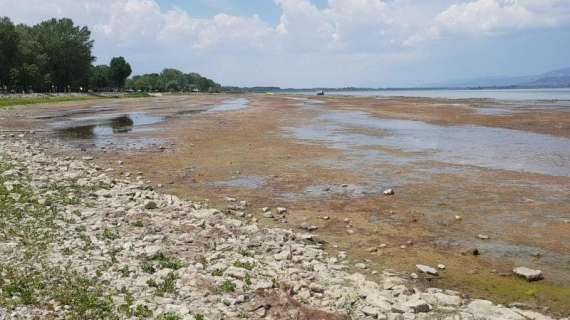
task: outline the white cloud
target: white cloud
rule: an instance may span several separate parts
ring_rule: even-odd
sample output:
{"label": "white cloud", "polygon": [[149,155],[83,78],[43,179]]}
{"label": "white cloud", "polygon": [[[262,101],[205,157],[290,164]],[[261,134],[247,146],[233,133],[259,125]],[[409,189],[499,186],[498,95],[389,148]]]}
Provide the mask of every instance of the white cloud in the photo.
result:
{"label": "white cloud", "polygon": [[437,16],[434,27],[437,33],[457,33],[477,35],[490,35],[503,34],[509,32],[528,29],[554,27],[570,23],[570,0],[478,0],[465,3],[454,4]]}
{"label": "white cloud", "polygon": [[[191,11],[161,8],[155,0],[0,0],[1,15],[7,15],[17,22],[32,24],[51,17],[71,17],[77,24],[90,26],[96,41],[96,53],[103,63],[112,56],[120,54],[132,59],[136,69],[149,70],[171,65],[183,68],[209,70],[223,77],[237,70],[255,70],[258,80],[264,70],[280,69],[294,82],[296,73],[320,72],[320,74],[342,74],[357,78],[355,70],[390,70],[393,64],[402,64],[429,56],[425,52],[433,42],[443,42],[455,37],[483,37],[507,34],[532,29],[564,26],[570,24],[570,0],[436,0],[428,1],[406,0],[330,0],[325,8],[318,7],[309,0],[273,0],[281,11],[280,21],[273,26],[257,16],[244,17],[221,13],[207,19],[194,17]],[[327,61],[326,66],[319,66],[318,60]],[[220,6],[226,0],[215,2]]]}

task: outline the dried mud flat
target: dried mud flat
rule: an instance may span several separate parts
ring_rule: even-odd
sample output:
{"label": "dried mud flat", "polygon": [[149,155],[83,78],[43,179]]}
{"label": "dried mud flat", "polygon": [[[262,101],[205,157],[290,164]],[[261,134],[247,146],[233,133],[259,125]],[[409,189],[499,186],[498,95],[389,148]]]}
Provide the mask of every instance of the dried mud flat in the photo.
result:
{"label": "dried mud flat", "polygon": [[[219,96],[170,97],[127,101],[111,101],[18,108],[1,112],[0,126],[4,129],[36,130],[30,138],[51,146],[50,153],[94,157],[100,165],[115,167],[113,175],[134,176],[139,171],[161,191],[208,202],[212,207],[227,208],[226,196],[249,201],[244,216],[264,227],[290,228],[300,231],[313,230],[326,244],[326,252],[332,256],[347,251],[351,266],[365,264],[369,279],[382,282],[382,269],[398,270],[402,277],[416,285],[455,289],[472,296],[488,298],[501,303],[524,302],[527,307],[549,307],[552,314],[567,315],[570,309],[568,270],[570,246],[569,203],[570,186],[566,154],[559,151],[559,159],[540,158],[563,146],[570,131],[568,113],[561,108],[535,109],[537,102],[522,107],[480,100],[377,99],[373,98],[274,96],[250,95],[245,105],[234,100],[245,97]],[[418,148],[407,139],[397,137],[412,124],[419,131],[439,135],[450,146],[466,144],[473,149],[495,147],[481,127],[502,130],[497,133],[523,133],[522,139],[542,139],[550,145],[537,151],[538,162],[528,158],[521,169],[511,167],[509,153],[525,158],[527,150],[525,145],[490,159],[456,148],[470,156],[462,158],[451,148]],[[528,283],[512,276],[511,269],[521,265],[544,270],[545,281]],[[437,279],[410,279],[417,263],[435,266],[445,264],[446,268]],[[486,141],[472,145],[470,140],[449,140],[447,129],[472,130],[455,135],[481,134],[473,138]],[[261,207],[287,207],[288,215],[265,218]],[[62,130],[70,130],[80,136],[62,136]],[[383,196],[383,190],[395,189],[395,196]],[[480,253],[479,257],[469,254],[475,247]],[[432,149],[445,149],[443,155]],[[126,115],[130,120],[115,120]]]}

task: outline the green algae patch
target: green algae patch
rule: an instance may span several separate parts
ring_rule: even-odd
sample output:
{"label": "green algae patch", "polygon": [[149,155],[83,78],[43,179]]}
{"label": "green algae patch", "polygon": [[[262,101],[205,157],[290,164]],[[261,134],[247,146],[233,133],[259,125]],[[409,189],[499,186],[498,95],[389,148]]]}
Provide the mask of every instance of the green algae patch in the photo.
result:
{"label": "green algae patch", "polygon": [[448,273],[442,278],[438,284],[442,287],[457,289],[470,294],[474,297],[479,297],[492,300],[498,303],[507,305],[516,302],[524,303],[541,307],[549,307],[551,312],[559,314],[566,314],[570,313],[570,287],[559,286],[548,281],[530,282],[511,276],[503,277],[490,274],[464,274],[466,275]]}

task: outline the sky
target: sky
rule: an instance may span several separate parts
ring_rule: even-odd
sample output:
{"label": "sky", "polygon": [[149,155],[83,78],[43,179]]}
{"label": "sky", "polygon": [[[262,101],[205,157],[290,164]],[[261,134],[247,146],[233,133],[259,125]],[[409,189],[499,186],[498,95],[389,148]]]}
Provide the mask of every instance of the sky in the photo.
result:
{"label": "sky", "polygon": [[124,56],[131,64],[135,73],[159,72],[167,66],[187,72],[197,72],[225,85],[249,86],[314,87],[398,87],[428,85],[454,79],[466,79],[490,76],[518,76],[535,74],[570,66],[570,0],[16,0],[0,0],[0,16],[7,16],[17,23],[34,24],[52,17],[70,17],[76,24],[89,26],[95,41],[94,53],[98,63],[108,63],[112,56]]}

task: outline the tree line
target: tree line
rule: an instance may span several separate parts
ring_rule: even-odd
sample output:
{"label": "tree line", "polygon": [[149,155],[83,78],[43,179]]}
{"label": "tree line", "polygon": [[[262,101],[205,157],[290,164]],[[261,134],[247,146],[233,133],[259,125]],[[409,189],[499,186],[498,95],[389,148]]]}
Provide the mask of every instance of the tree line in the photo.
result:
{"label": "tree line", "polygon": [[176,69],[165,69],[160,73],[154,73],[135,76],[127,81],[127,88],[138,91],[152,91],[187,92],[198,91],[203,92],[218,92],[221,90],[221,86],[212,80],[201,76],[200,74],[194,73],[184,73]]}
{"label": "tree line", "polygon": [[159,74],[149,74],[135,77],[127,82],[132,72],[130,64],[122,57],[113,57],[108,65],[93,65],[96,59],[92,53],[94,42],[91,38],[91,32],[87,27],[76,26],[71,19],[49,19],[33,26],[22,24],[15,25],[8,17],[0,17],[0,91],[9,92],[53,92],[106,91],[127,89],[145,91],[217,91],[221,87],[213,81],[194,73],[185,74],[175,69],[166,69]]}

